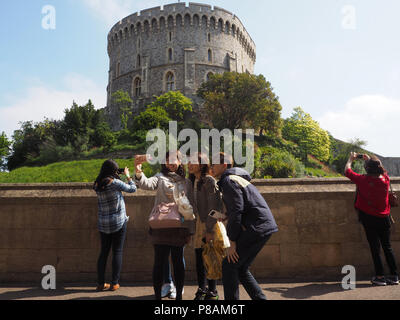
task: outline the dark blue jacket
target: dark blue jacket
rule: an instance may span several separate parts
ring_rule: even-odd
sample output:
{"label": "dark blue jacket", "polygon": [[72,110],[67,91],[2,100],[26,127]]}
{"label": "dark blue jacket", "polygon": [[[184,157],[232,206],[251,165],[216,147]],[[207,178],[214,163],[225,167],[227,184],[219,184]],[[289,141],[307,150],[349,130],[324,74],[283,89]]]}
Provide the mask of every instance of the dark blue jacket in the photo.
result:
{"label": "dark blue jacket", "polygon": [[218,184],[221,192],[223,193],[223,199],[227,210],[228,218],[227,233],[231,241],[237,241],[242,231],[247,230],[256,237],[262,237],[267,236],[278,231],[278,227],[270,209],[265,200],[255,186],[250,183],[252,179],[248,172],[240,168],[233,168],[225,171]]}

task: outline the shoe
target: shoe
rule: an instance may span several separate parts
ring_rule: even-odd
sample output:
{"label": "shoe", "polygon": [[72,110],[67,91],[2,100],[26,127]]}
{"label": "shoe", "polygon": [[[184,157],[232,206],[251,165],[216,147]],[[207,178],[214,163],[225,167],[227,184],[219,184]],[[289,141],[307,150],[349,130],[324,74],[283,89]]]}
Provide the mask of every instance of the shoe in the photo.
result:
{"label": "shoe", "polygon": [[116,290],[120,289],[120,285],[118,284],[114,285],[112,285],[110,289],[110,291],[118,291]]}
{"label": "shoe", "polygon": [[212,291],[208,290],[206,291],[206,295],[204,299],[205,300],[219,300],[219,296],[217,291]]}
{"label": "shoe", "polygon": [[96,289],[96,291],[101,292],[101,291],[105,291],[109,290],[111,286],[109,286],[111,285],[106,283],[102,285],[99,285]]}
{"label": "shoe", "polygon": [[207,291],[200,288],[199,288],[195,296],[194,300],[205,300]]}
{"label": "shoe", "polygon": [[374,277],[371,282],[372,282],[373,285],[380,286],[386,286],[387,284],[386,280],[384,279],[386,278],[382,278]]}
{"label": "shoe", "polygon": [[165,298],[169,296],[172,292],[173,287],[172,289],[173,284],[169,283],[167,283],[162,286],[161,294],[162,298]]}
{"label": "shoe", "polygon": [[387,285],[399,285],[399,277],[397,276],[388,276],[390,277],[386,277],[386,281]]}
{"label": "shoe", "polygon": [[170,293],[168,297],[170,299],[176,299],[176,288],[174,284],[172,282],[171,286],[171,290]]}
{"label": "shoe", "polygon": [[[175,288],[174,284],[172,284],[172,291],[170,295],[168,297],[173,300],[174,299],[176,299],[177,295],[176,290],[176,286]],[[184,288],[182,291],[182,297],[184,293]]]}

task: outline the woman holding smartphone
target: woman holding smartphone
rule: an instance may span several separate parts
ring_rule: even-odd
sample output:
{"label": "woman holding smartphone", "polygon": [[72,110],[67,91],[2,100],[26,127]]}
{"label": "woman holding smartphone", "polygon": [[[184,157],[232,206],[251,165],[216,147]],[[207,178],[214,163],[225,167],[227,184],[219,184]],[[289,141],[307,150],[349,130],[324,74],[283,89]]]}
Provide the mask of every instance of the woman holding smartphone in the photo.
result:
{"label": "woman holding smartphone", "polygon": [[218,220],[208,215],[214,210],[222,213],[223,206],[222,197],[217,185],[217,182],[211,174],[211,169],[208,157],[204,154],[198,152],[193,159],[188,165],[190,176],[194,191],[195,204],[198,212],[194,245],[195,249],[197,276],[199,288],[197,292],[194,300],[218,300],[219,298],[216,286],[216,281],[206,279],[206,272],[203,261],[203,244],[213,241],[214,237],[214,230]]}
{"label": "woman holding smartphone", "polygon": [[[120,170],[117,163],[112,160],[107,160],[103,164],[99,175],[94,183],[93,188],[97,194],[98,200],[98,228],[100,233],[101,245],[101,250],[97,265],[98,279],[98,284],[97,291],[101,291],[108,290],[115,291],[120,288],[119,280],[122,267],[122,260],[123,248],[126,235],[127,225],[129,218],[126,214],[124,198],[121,192],[134,193],[137,189],[130,175],[129,169]],[[112,261],[112,280],[111,285],[105,282],[105,273],[108,255],[112,247],[113,254]],[[128,180],[128,184],[124,183],[118,175],[123,172]]]}
{"label": "woman holding smartphone", "polygon": [[[389,202],[389,197],[390,179],[380,160],[375,156],[371,158],[367,155],[360,155],[352,152],[345,168],[345,175],[357,185],[357,195],[355,207],[359,212],[360,221],[364,227],[369,244],[375,268],[375,276],[372,280],[372,284],[380,286],[393,285],[398,285],[399,283],[397,266],[390,239],[391,227],[391,208]],[[360,175],[354,172],[351,168],[353,163],[356,159],[365,160],[364,166],[367,173],[366,175]],[[382,246],[390,271],[390,275],[385,278],[383,264],[379,253]]]}
{"label": "woman holding smartphone", "polygon": [[[184,221],[181,228],[150,229],[150,235],[154,250],[153,284],[156,300],[162,300],[162,289],[165,270],[169,262],[169,256],[171,255],[172,259],[176,289],[176,300],[182,300],[185,276],[184,249],[185,245],[189,243],[191,238],[195,231],[194,221]],[[195,212],[192,187],[190,181],[186,179],[186,173],[181,161],[181,155],[177,153],[167,153],[160,173],[151,178],[147,178],[142,170],[142,165],[146,160],[146,156],[135,156],[136,174],[135,178],[140,189],[157,191],[154,207],[158,207],[162,203],[166,204],[175,202],[174,195],[174,189],[178,188],[179,193],[183,192],[188,198]]]}

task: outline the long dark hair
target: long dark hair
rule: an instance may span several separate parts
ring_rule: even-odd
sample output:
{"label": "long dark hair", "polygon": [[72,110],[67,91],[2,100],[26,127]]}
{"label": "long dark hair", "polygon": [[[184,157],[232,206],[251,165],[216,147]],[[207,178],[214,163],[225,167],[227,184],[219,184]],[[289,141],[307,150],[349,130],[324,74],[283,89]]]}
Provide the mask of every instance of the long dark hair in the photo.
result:
{"label": "long dark hair", "polygon": [[100,192],[105,191],[106,186],[114,179],[121,179],[118,174],[119,167],[117,163],[113,160],[108,160],[103,163],[100,173],[97,178],[95,182],[94,181],[93,189]]}
{"label": "long dark hair", "polygon": [[[204,183],[205,179],[206,176],[210,173],[211,169],[211,167],[209,159],[206,154],[202,153],[198,153],[198,162],[200,166],[201,176],[197,186],[198,190],[200,191]],[[196,177],[194,174],[190,174],[189,177],[189,178],[192,183],[192,185],[193,187],[196,179]],[[206,162],[204,165],[203,162]]]}
{"label": "long dark hair", "polygon": [[[176,154],[177,158],[181,163],[181,165],[180,165],[175,173],[182,177],[182,178],[186,178],[186,171],[183,165],[182,164],[182,158],[180,153],[179,150]],[[170,152],[167,152],[165,158],[165,163],[161,164],[161,173],[166,176],[168,176],[168,174],[173,173],[167,168],[166,163],[169,158],[170,154]]]}
{"label": "long dark hair", "polygon": [[366,169],[368,175],[382,175],[387,174],[387,172],[383,166],[383,165],[379,158],[375,156],[372,156],[370,160],[366,161],[365,165],[365,169]]}

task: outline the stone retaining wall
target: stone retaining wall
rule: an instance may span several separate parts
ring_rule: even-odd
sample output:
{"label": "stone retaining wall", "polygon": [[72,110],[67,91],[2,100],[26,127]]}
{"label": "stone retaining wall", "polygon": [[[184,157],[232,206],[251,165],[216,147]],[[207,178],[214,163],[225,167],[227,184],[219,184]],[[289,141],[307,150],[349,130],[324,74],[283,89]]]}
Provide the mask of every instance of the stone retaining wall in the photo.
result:
{"label": "stone retaining wall", "polygon": [[[280,228],[280,232],[274,235],[253,264],[252,269],[256,277],[270,279],[281,278],[316,279],[342,279],[341,270],[344,265],[355,265],[359,277],[371,276],[373,267],[366,238],[353,208],[355,187],[345,179],[321,179],[299,180],[280,179],[278,180],[253,180],[269,204]],[[96,265],[100,243],[97,228],[97,199],[89,184],[41,184],[37,185],[0,185],[0,283],[40,283],[43,276],[40,271],[44,265],[53,265],[57,271],[57,281],[96,283]],[[154,193],[140,190],[135,194],[126,196],[127,211],[130,218],[124,255],[122,282],[151,282],[153,259],[153,251],[147,235],[147,218],[154,201]],[[187,280],[196,280],[195,270],[194,249],[187,246],[185,253],[187,264]],[[396,256],[400,259],[400,228],[396,224],[393,228],[393,244]],[[400,178],[395,178],[392,183],[395,190],[399,190]],[[400,221],[400,209],[393,209],[395,220]]]}

